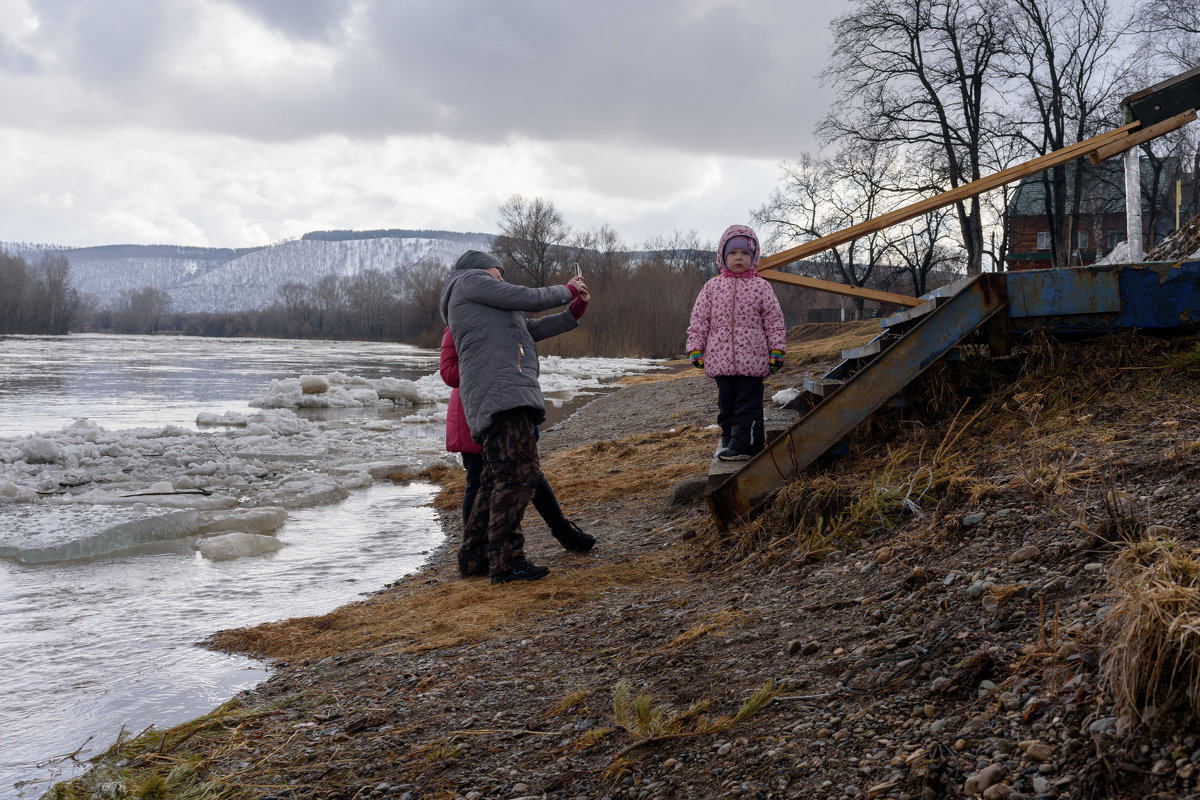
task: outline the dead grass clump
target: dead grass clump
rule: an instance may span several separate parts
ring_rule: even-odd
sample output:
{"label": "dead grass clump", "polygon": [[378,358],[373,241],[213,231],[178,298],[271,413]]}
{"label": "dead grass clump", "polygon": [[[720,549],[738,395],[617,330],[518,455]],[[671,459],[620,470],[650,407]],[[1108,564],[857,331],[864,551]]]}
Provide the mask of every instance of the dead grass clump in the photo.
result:
{"label": "dead grass clump", "polygon": [[1182,705],[1193,717],[1200,716],[1200,555],[1173,539],[1146,539],[1127,548],[1116,560],[1111,579],[1115,599],[1101,629],[1105,644],[1101,667],[1102,680],[1111,693],[1119,712],[1144,716],[1150,708],[1163,710]]}
{"label": "dead grass clump", "polygon": [[611,586],[636,584],[650,581],[668,583],[679,575],[665,553],[627,562],[608,563],[573,571],[557,570],[547,579],[530,584],[494,586],[484,580],[455,580],[443,583],[408,584],[365,601],[344,606],[323,616],[288,619],[245,628],[221,631],[203,642],[215,649],[289,661],[316,659],[362,649],[388,646],[403,652],[427,651],[480,640],[509,629],[548,609],[587,601]]}
{"label": "dead grass clump", "polygon": [[[257,711],[245,709],[235,700],[231,700],[206,715],[166,730],[150,727],[135,736],[119,735],[115,744],[94,760],[96,766],[79,777],[55,785],[46,795],[51,800],[81,800],[94,797],[130,796],[142,798],[177,798],[181,800],[215,800],[242,795],[249,787],[240,785],[238,773],[220,774],[213,769],[214,761],[244,748],[259,720],[280,713],[279,709]],[[204,757],[196,755],[200,750],[209,753]]]}
{"label": "dead grass clump", "polygon": [[938,492],[951,485],[956,476],[949,464],[925,464],[920,452],[897,448],[878,458],[861,460],[846,471],[807,472],[787,484],[774,498],[761,516],[724,534],[712,533],[707,546],[716,560],[744,563],[757,559],[764,568],[824,557],[859,537],[894,528],[906,517],[923,516],[938,499]]}
{"label": "dead grass clump", "polygon": [[619,751],[614,758],[615,763],[635,749],[668,740],[714,734],[744,723],[764,708],[778,692],[770,681],[759,689],[733,715],[711,717],[706,714],[714,703],[708,698],[697,701],[684,711],[675,711],[666,706],[654,704],[650,694],[643,694],[633,697],[629,683],[622,682],[617,685],[614,695],[614,714],[618,723],[634,737],[634,742]]}

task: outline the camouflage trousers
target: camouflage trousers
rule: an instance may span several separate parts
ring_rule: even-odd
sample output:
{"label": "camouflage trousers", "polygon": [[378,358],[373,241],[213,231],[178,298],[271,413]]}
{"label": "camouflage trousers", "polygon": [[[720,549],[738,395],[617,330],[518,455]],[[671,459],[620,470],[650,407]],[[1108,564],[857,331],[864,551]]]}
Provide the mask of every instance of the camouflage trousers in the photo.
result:
{"label": "camouflage trousers", "polygon": [[460,572],[466,575],[496,574],[510,569],[524,561],[523,547],[524,539],[521,523],[525,510],[535,491],[540,473],[535,428],[537,412],[529,408],[519,408],[495,414],[492,423],[484,433],[482,443],[484,464],[475,501],[463,533],[463,541],[458,556]]}

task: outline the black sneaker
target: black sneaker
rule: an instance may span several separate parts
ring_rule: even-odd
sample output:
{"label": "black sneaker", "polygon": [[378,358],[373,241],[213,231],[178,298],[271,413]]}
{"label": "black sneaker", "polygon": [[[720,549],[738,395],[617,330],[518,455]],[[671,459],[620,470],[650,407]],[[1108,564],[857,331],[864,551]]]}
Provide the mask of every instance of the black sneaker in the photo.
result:
{"label": "black sneaker", "polygon": [[511,569],[492,575],[490,580],[492,584],[499,584],[516,581],[531,581],[541,579],[548,575],[550,571],[548,567],[536,565],[527,561],[523,561]]}
{"label": "black sneaker", "polygon": [[567,551],[582,553],[590,551],[596,545],[596,538],[592,535],[585,532],[575,523],[570,520],[566,520],[565,526],[551,533]]}
{"label": "black sneaker", "polygon": [[716,456],[718,460],[728,462],[733,462],[748,461],[753,457],[749,454],[741,453],[731,448],[727,447],[717,453]]}

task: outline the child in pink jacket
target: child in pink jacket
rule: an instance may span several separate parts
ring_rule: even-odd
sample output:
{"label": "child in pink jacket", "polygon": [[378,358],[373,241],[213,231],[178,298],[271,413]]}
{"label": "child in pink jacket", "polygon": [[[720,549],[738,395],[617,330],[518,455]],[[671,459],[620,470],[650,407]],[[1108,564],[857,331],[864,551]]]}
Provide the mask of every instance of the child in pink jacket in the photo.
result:
{"label": "child in pink jacket", "polygon": [[716,380],[718,391],[718,423],[721,429],[721,445],[716,458],[725,461],[745,461],[764,447],[763,378],[780,369],[786,349],[786,332],[783,314],[772,287],[756,272],[760,257],[758,237],[750,227],[734,224],[725,230],[718,245],[717,258],[720,274],[706,282],[694,304],[687,333],[686,349],[693,364]]}

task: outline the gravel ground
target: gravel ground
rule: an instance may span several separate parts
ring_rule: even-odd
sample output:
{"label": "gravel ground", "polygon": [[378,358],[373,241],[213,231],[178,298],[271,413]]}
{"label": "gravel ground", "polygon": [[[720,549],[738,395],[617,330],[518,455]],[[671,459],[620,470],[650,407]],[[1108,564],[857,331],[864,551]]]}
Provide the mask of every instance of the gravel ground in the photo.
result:
{"label": "gravel ground", "polygon": [[[480,638],[428,649],[393,641],[280,662],[272,679],[238,698],[221,733],[147,744],[142,753],[104,762],[73,795],[120,797],[141,790],[156,759],[193,764],[213,796],[272,798],[831,798],[1180,798],[1196,796],[1200,754],[1194,721],[1176,708],[1150,708],[1141,719],[1115,703],[1099,672],[1112,647],[1103,630],[1122,565],[1111,522],[1124,519],[1128,538],[1171,536],[1190,544],[1200,523],[1200,377],[1189,367],[1148,388],[1149,374],[1116,367],[1102,392],[1058,405],[1054,420],[1024,393],[1000,386],[991,430],[972,429],[969,439],[988,440],[963,458],[974,489],[921,498],[891,527],[869,530],[811,557],[727,559],[704,504],[679,488],[704,479],[714,445],[715,390],[698,374],[632,385],[590,404],[542,435],[541,448],[565,508],[601,541],[587,556],[555,552],[533,524],[528,549],[556,572],[538,584],[480,588],[494,598],[524,597],[532,604]],[[365,609],[460,586],[452,561],[457,514],[444,515],[449,541],[424,570],[381,593]],[[594,502],[581,487],[611,479],[623,466],[633,475],[622,502]],[[948,437],[945,420],[939,430],[913,422],[879,448],[926,440],[930,454]],[[1194,351],[1195,341],[1150,347],[1155,353]],[[772,379],[767,393],[804,376],[795,369]],[[787,412],[773,411],[768,427],[787,423]],[[1000,423],[1023,415],[1030,421],[1002,431]]]}

